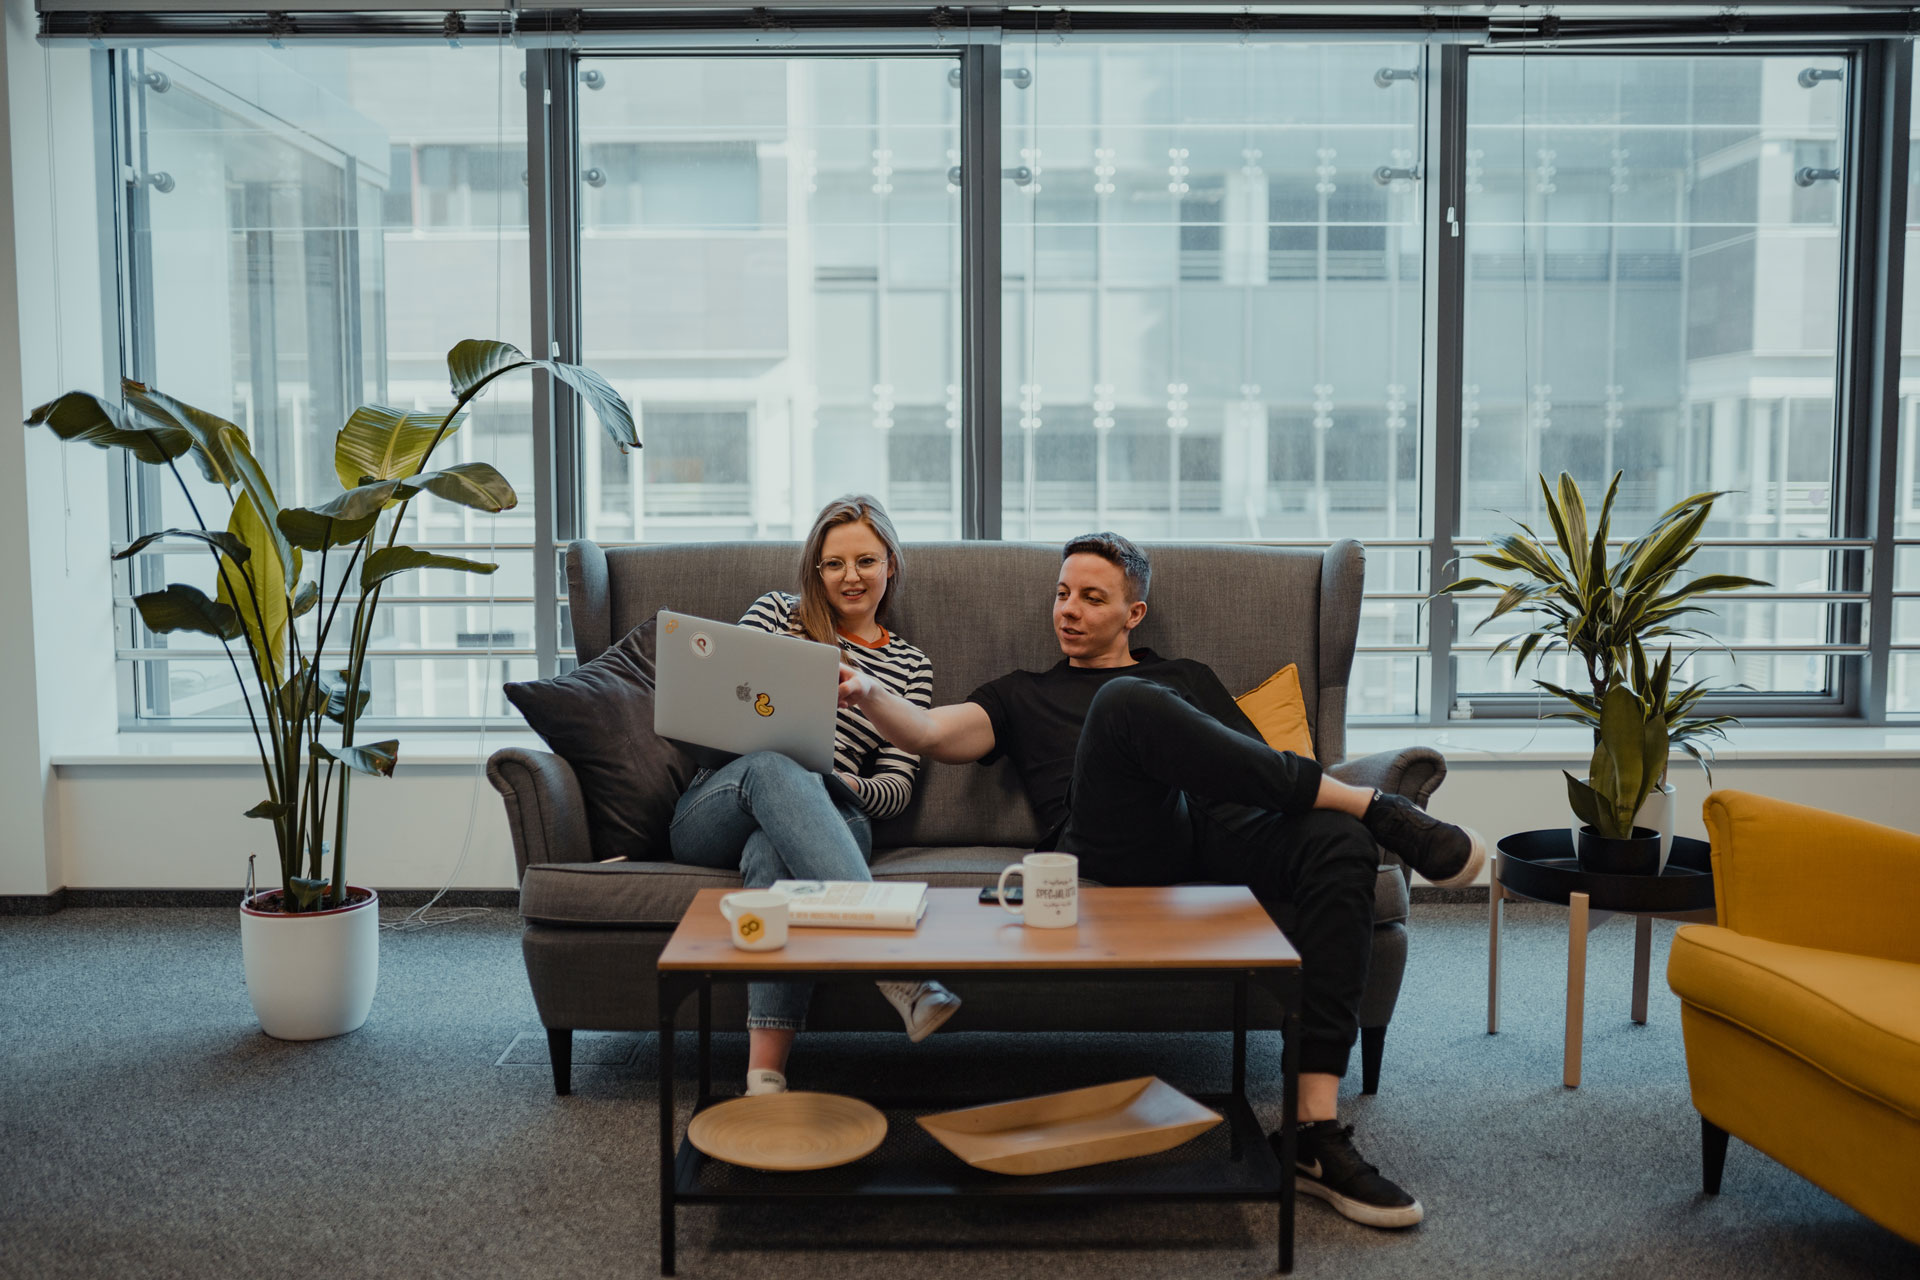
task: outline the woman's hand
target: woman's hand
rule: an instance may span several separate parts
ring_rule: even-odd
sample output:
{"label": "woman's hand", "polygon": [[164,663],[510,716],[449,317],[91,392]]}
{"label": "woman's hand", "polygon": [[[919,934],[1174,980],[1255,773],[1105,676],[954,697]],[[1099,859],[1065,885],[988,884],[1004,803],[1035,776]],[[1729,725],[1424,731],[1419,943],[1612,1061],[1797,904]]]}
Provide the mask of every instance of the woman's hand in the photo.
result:
{"label": "woman's hand", "polygon": [[843,771],[836,771],[837,776],[856,796],[862,793],[860,776]]}
{"label": "woman's hand", "polygon": [[838,707],[860,707],[876,690],[877,686],[871,676],[850,664],[843,662],[839,665]]}

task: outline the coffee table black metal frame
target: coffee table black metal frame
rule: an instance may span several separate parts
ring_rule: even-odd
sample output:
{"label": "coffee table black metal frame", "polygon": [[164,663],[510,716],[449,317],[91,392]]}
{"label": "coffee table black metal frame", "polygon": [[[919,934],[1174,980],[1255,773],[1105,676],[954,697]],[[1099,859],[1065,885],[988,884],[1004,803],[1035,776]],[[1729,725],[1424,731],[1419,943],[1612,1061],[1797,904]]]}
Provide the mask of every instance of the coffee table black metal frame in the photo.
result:
{"label": "coffee table black metal frame", "polygon": [[[848,1165],[813,1172],[761,1173],[712,1159],[683,1139],[676,1145],[674,1073],[678,1012],[688,997],[698,995],[696,1111],[725,1100],[711,1091],[711,994],[713,981],[921,981],[942,975],[923,967],[898,972],[833,970],[764,972],[658,971],[659,1047],[659,1158],[661,1275],[675,1275],[675,1223],[678,1204],[754,1201],[819,1201],[852,1198],[933,1201],[965,1196],[1026,1203],[1074,1199],[1167,1202],[1274,1200],[1278,1205],[1278,1268],[1283,1274],[1292,1271],[1300,987],[1299,967],[1191,970],[1064,970],[999,967],[959,971],[962,977],[1020,981],[1168,982],[1214,979],[1233,983],[1232,1069],[1229,1092],[1194,1096],[1226,1117],[1212,1135],[1226,1135],[1205,1147],[1211,1158],[1190,1155],[1193,1143],[1169,1153],[1048,1174],[1018,1177],[974,1169],[935,1145],[925,1161],[899,1158],[899,1145],[914,1143],[921,1132],[910,1115],[1005,1099],[868,1098],[890,1116],[888,1137],[874,1154]],[[1284,1012],[1283,1116],[1277,1157],[1246,1098],[1247,998],[1251,985],[1261,986],[1279,1001]]]}
{"label": "coffee table black metal frame", "polygon": [[1714,880],[1708,843],[1675,835],[1664,872],[1656,876],[1597,874],[1579,869],[1568,827],[1515,833],[1499,840],[1490,883],[1489,908],[1488,1034],[1498,1033],[1503,905],[1506,900],[1524,900],[1568,906],[1569,925],[1563,1085],[1572,1089],[1580,1085],[1585,1002],[1586,942],[1588,934],[1616,914],[1632,914],[1636,921],[1635,954],[1631,1017],[1636,1024],[1646,1024],[1652,921],[1657,918],[1709,923],[1715,920]]}

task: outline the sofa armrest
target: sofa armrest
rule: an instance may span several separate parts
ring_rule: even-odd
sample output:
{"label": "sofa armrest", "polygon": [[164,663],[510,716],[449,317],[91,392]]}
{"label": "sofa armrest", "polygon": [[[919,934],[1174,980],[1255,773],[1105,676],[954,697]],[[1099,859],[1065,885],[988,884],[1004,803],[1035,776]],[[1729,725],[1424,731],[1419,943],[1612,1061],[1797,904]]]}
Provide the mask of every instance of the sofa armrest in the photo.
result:
{"label": "sofa armrest", "polygon": [[1831,812],[1737,791],[1716,790],[1707,797],[1703,812],[1710,837],[1718,923],[1741,934],[1797,946],[1920,963],[1920,932],[1913,925],[1913,904],[1920,899],[1920,836]]}
{"label": "sofa armrest", "polygon": [[573,769],[560,757],[548,752],[519,748],[504,748],[493,752],[487,763],[487,777],[504,800],[516,857],[517,879],[523,878],[529,866],[548,863],[585,862],[593,860],[583,797]]}
{"label": "sofa armrest", "polygon": [[1446,761],[1440,753],[1428,747],[1412,747],[1394,751],[1379,752],[1326,768],[1325,773],[1336,780],[1356,786],[1375,788],[1383,793],[1403,795],[1424,807],[1446,776]]}

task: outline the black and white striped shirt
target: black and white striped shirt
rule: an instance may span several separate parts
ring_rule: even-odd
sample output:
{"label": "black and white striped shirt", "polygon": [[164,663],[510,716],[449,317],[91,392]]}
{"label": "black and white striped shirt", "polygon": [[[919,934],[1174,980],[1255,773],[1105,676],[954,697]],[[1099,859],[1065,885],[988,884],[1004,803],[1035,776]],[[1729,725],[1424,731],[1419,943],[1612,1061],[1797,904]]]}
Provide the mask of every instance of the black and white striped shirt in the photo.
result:
{"label": "black and white striped shirt", "polygon": [[[911,799],[920,759],[885,742],[868,719],[855,708],[841,708],[837,715],[834,757],[836,769],[860,777],[857,797],[862,810],[874,819],[892,818],[904,810]],[[932,665],[921,651],[890,631],[886,643],[875,649],[839,638],[844,660],[868,673],[889,690],[923,709],[932,706]],[[798,597],[774,590],[757,599],[740,619],[741,624],[776,633],[803,635],[797,615]]]}

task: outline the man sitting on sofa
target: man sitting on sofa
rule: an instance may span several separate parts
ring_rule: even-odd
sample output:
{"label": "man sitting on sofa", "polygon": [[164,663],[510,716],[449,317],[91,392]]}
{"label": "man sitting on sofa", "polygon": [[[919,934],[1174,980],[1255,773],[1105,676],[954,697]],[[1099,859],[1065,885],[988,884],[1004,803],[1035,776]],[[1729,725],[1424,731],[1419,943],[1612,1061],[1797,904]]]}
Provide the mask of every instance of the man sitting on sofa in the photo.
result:
{"label": "man sitting on sofa", "polygon": [[1045,672],[1015,671],[979,687],[962,703],[922,710],[847,665],[841,667],[840,703],[858,707],[887,739],[903,750],[953,764],[1010,757],[1047,832],[1038,848],[1076,853],[1085,876],[1108,885],[1159,885],[1201,880],[1247,885],[1258,898],[1290,901],[1299,915],[1291,940],[1303,957],[1297,1186],[1354,1220],[1375,1227],[1408,1227],[1422,1220],[1422,1205],[1358,1155],[1350,1127],[1337,1125],[1337,1088],[1353,1044],[1370,951],[1377,842],[1442,887],[1471,883],[1486,859],[1479,835],[1428,815],[1403,797],[1384,795],[1325,777],[1315,761],[1270,748],[1208,666],[1128,646],[1145,613],[1151,567],[1143,551],[1116,533],[1095,533],[1066,544],[1051,617],[1064,660]]}

